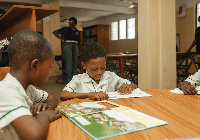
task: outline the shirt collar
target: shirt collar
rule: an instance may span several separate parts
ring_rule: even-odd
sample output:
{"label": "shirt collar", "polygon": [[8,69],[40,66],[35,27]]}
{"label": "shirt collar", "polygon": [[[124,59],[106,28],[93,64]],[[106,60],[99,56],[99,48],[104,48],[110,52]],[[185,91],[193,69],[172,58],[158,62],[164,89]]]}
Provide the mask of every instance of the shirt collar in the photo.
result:
{"label": "shirt collar", "polygon": [[103,85],[108,83],[108,79],[110,76],[106,70],[100,80],[99,84],[102,85]]}
{"label": "shirt collar", "polygon": [[[107,84],[107,80],[110,76],[107,72],[106,70],[105,72],[101,78],[99,83],[100,85]],[[95,82],[89,75],[87,72],[87,70],[85,74],[84,72],[84,82],[86,83],[91,82]]]}
{"label": "shirt collar", "polygon": [[84,82],[88,83],[89,82],[95,82],[89,75],[87,72],[87,70],[85,74],[84,72]]}

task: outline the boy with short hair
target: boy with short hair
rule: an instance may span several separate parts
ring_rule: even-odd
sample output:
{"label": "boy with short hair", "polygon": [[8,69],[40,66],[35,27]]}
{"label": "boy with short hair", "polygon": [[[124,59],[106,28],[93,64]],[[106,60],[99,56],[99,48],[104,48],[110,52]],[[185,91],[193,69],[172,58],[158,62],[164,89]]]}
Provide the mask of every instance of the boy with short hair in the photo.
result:
{"label": "boy with short hair", "polygon": [[16,140],[19,139],[28,140],[32,139],[36,140],[45,140],[47,135],[49,123],[61,117],[61,116],[58,112],[54,110],[58,103],[57,97],[42,90],[36,89],[34,86],[40,87],[47,81],[49,73],[49,67],[53,64],[54,60],[54,53],[50,44],[47,40],[38,33],[29,30],[25,30],[17,33],[10,42],[8,50],[10,65],[10,73],[7,74],[4,80],[0,81],[0,139],[2,140],[6,139],[7,140],[12,139]]}
{"label": "boy with short hair", "polygon": [[137,87],[135,84],[131,84],[129,80],[121,78],[113,72],[108,71],[104,71],[106,70],[106,54],[105,49],[99,44],[95,43],[91,43],[84,46],[83,47],[81,51],[81,63],[82,67],[86,70],[86,73],[75,75],[72,80],[68,83],[61,93],[60,95],[60,99],[62,100],[66,100],[76,98],[87,98],[97,100],[104,100],[109,98],[106,92],[112,92],[117,91],[122,93],[123,94],[128,94]]}

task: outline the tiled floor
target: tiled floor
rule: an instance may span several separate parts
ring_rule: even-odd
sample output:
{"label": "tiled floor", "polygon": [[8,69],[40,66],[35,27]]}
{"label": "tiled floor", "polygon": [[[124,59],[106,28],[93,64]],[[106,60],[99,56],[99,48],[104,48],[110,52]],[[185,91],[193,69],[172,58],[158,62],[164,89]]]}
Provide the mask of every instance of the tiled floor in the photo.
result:
{"label": "tiled floor", "polygon": [[58,98],[59,100],[60,98],[59,96],[61,92],[67,83],[67,82],[62,83],[64,84],[54,82],[58,79],[57,75],[56,77],[49,77],[48,81],[41,87],[40,88],[50,93],[51,93],[55,94]]}

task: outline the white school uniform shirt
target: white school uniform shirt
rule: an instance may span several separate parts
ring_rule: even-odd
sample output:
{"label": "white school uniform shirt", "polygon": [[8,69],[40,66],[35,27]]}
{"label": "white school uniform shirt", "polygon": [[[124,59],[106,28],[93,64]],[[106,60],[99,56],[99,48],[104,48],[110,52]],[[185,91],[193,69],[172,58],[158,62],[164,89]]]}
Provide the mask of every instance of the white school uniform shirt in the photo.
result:
{"label": "white school uniform shirt", "polygon": [[129,80],[125,79],[122,78],[117,75],[114,72],[106,71],[105,72],[101,78],[98,85],[87,73],[86,73],[75,75],[69,83],[65,86],[63,90],[66,90],[70,92],[78,92],[82,93],[97,92],[101,91],[106,92],[113,92],[118,90],[123,83],[127,84],[131,84],[131,82]]}
{"label": "white school uniform shirt", "polygon": [[1,81],[0,82],[0,140],[5,140],[3,139],[10,140],[8,139],[16,140],[20,138],[18,136],[11,124],[12,121],[22,116],[27,115],[31,115],[32,117],[32,113],[30,111],[30,107],[34,104],[39,102],[43,102],[47,99],[48,95],[48,93],[42,90],[37,89],[33,86],[32,85],[28,86],[28,87],[26,91],[25,90],[18,80],[9,73],[8,73],[5,78]]}
{"label": "white school uniform shirt", "polygon": [[188,77],[185,81],[189,82],[192,86],[197,87],[195,86],[200,86],[200,68],[195,74]]}

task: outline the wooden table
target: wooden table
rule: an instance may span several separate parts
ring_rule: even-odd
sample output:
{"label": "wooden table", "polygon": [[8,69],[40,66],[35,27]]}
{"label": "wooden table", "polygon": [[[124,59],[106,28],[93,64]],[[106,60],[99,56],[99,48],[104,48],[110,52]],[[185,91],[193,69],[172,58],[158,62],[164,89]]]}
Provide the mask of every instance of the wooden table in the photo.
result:
{"label": "wooden table", "polygon": [[0,67],[0,81],[4,79],[8,72],[9,74],[10,70],[10,67],[9,66],[7,67]]}
{"label": "wooden table", "polygon": [[124,71],[124,66],[125,68],[124,61],[125,60],[133,60],[133,59],[137,60],[138,58],[138,54],[125,54],[117,53],[119,54],[115,53],[111,53],[107,54],[107,59],[112,58],[110,59],[115,59],[120,61],[120,76],[123,78],[125,78]]}
{"label": "wooden table", "polygon": [[[200,95],[185,95],[169,93],[171,89],[146,89],[142,91],[154,95],[151,97],[131,98],[110,100],[110,101],[126,106],[130,107],[146,114],[168,122],[168,124],[166,125],[148,129],[113,137],[106,139],[113,140],[123,139],[131,140],[129,139],[138,140],[159,140],[179,138],[188,137],[200,137]],[[65,117],[63,116],[62,118],[51,123],[50,126],[47,140],[65,140],[63,139],[72,140],[92,140],[92,138],[83,131],[77,126]],[[60,103],[60,105],[67,104],[89,101],[85,99],[74,99]]]}

